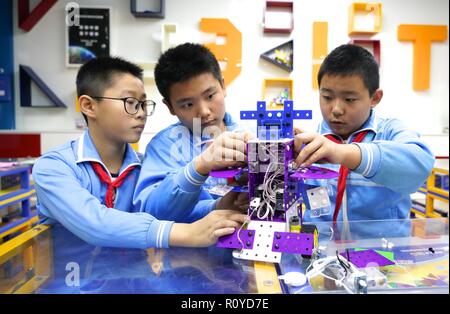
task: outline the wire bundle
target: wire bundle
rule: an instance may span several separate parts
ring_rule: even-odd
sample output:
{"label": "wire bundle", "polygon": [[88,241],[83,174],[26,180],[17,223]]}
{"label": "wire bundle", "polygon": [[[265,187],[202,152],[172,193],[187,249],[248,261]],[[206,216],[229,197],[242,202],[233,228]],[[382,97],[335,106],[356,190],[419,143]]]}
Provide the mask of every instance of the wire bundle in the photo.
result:
{"label": "wire bundle", "polygon": [[[343,287],[348,293],[353,294],[354,292],[344,283],[349,277],[348,275],[355,272],[359,272],[357,268],[353,264],[349,263],[346,259],[339,255],[338,251],[336,251],[336,255],[327,257],[313,261],[306,269],[306,276],[308,280],[319,275],[330,280],[334,281],[337,287]],[[338,276],[335,277],[325,274],[331,271]]]}
{"label": "wire bundle", "polygon": [[[269,148],[264,145],[260,146],[268,153],[271,158],[271,161],[268,166],[266,170],[263,182],[263,186],[262,201],[257,211],[257,218],[263,220],[269,218],[269,213],[273,219],[275,210],[271,204],[276,203],[276,188],[280,183],[284,182],[276,177],[283,174],[283,168],[278,166],[283,165],[278,161],[278,157]],[[262,215],[262,210],[264,207],[265,204],[265,210]],[[271,144],[270,146],[277,145],[275,144]]]}
{"label": "wire bundle", "polygon": [[[270,203],[276,203],[276,187],[283,181],[276,178],[283,173],[283,169],[278,166],[282,164],[278,162],[278,157],[267,147],[265,145],[261,145],[262,148],[268,153],[271,158],[271,160],[266,170],[263,182],[263,186],[262,199],[257,207],[253,208],[251,213],[248,216],[246,220],[239,229],[237,233],[237,238],[241,246],[241,253],[244,248],[244,244],[240,237],[240,233],[243,228],[251,221],[251,218],[255,212],[258,219],[264,220],[268,218],[270,213],[272,218],[273,218],[275,210]],[[261,214],[264,207],[265,209],[264,214]],[[270,146],[277,145],[275,144],[271,144]]]}

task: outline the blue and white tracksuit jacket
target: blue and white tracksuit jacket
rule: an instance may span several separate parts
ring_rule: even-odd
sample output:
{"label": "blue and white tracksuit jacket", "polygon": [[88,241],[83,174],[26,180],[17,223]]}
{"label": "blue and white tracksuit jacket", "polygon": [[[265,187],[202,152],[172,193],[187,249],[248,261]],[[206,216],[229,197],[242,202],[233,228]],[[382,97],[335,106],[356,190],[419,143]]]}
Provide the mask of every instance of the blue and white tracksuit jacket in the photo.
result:
{"label": "blue and white tracksuit jacket", "polygon": [[[147,146],[141,171],[137,184],[134,199],[135,205],[143,211],[151,214],[159,219],[173,220],[177,222],[191,222],[202,218],[215,208],[216,199],[206,190],[205,183],[209,177],[201,175],[194,168],[193,159],[201,153],[206,145],[195,146],[208,138],[204,136],[196,135],[180,122],[178,122],[159,132],[150,142]],[[228,131],[238,131],[238,126],[233,120],[230,114],[226,113],[224,119]]]}
{"label": "blue and white tracksuit jacket", "polygon": [[38,211],[43,223],[53,224],[58,222],[81,239],[95,246],[137,248],[159,247],[168,248],[170,232],[173,222],[159,220],[147,213],[134,209],[132,200],[141,165],[140,159],[131,146],[127,145],[125,156],[119,175],[129,167],[136,166],[134,170],[130,172],[123,183],[116,191],[114,203],[114,208],[108,208],[103,204],[106,193],[106,185],[102,184],[91,166],[90,161],[99,162],[104,166],[87,129],[79,139],[71,141],[52,150],[39,158],[33,168],[33,176],[38,200],[37,205]]}
{"label": "blue and white tracksuit jacket", "polygon": [[[396,119],[384,119],[376,116],[374,110],[362,128],[348,138],[352,140],[355,134],[365,130],[369,132],[361,143],[354,143],[360,147],[362,155],[362,160],[359,166],[354,170],[349,172],[347,179],[346,191],[337,221],[404,219],[408,219],[411,206],[410,194],[416,192],[430,174],[434,164],[435,159],[433,154],[417,133],[408,129],[402,122]],[[308,210],[303,218],[308,221],[317,221],[332,220],[337,192],[337,179],[327,181],[331,186],[331,214],[312,219]],[[323,135],[334,134],[324,120],[319,126],[318,132]],[[326,164],[321,166],[338,171],[339,165]],[[311,181],[306,183],[321,185],[320,182]]]}

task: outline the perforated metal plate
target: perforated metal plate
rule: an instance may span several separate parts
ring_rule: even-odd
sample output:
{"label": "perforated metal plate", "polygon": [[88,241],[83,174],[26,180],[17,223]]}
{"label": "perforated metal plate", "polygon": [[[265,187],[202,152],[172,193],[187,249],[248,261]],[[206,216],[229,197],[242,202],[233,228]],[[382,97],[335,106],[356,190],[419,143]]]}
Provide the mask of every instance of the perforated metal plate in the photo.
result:
{"label": "perforated metal plate", "polygon": [[286,223],[282,222],[253,221],[252,221],[248,224],[248,229],[255,230],[255,237],[252,250],[245,249],[241,250],[237,250],[233,252],[233,256],[240,259],[260,261],[266,262],[279,263],[281,259],[281,252],[273,252],[272,249],[274,236],[275,232],[282,232],[286,231]]}

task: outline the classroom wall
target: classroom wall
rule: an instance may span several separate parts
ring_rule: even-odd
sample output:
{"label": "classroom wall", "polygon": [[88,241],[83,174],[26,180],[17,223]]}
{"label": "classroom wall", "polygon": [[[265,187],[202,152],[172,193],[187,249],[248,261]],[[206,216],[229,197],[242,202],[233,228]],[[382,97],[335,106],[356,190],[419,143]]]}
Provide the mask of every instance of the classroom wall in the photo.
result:
{"label": "classroom wall", "polygon": [[[318,92],[312,89],[312,24],[316,21],[327,21],[329,25],[329,50],[350,40],[347,34],[349,5],[356,1],[338,0],[294,1],[295,28],[291,35],[263,35],[262,23],[265,0],[166,0],[166,19],[137,19],[130,13],[128,0],[78,0],[79,5],[112,6],[112,54],[119,55],[136,62],[147,62],[156,61],[161,51],[160,33],[162,23],[177,23],[184,41],[199,41],[199,22],[202,17],[227,18],[242,32],[243,45],[242,73],[228,88],[227,107],[234,117],[239,117],[239,110],[255,110],[257,101],[261,99],[263,78],[288,77],[294,79],[294,105],[296,109],[313,109],[313,120],[297,122],[303,129],[314,130],[321,117],[318,107]],[[430,24],[449,25],[448,0],[387,0],[383,2],[383,31],[371,38],[381,40],[381,83],[384,90],[384,99],[376,110],[382,116],[400,118],[414,129],[438,142],[437,147],[444,145],[442,138],[447,142],[448,136],[441,137],[446,127],[448,135],[449,69],[448,42],[432,44],[431,77],[430,91],[422,92],[413,91],[412,84],[413,45],[397,41],[397,27],[401,24]],[[75,120],[80,118],[74,107],[76,69],[65,67],[65,26],[64,7],[69,1],[60,0],[30,32],[23,32],[17,25],[17,0],[13,9],[14,26],[15,76],[16,96],[19,88],[18,69],[20,63],[31,66],[57,95],[68,105],[68,109],[48,108],[20,108],[20,96],[16,97],[16,126],[19,131],[38,131],[67,134],[77,132]],[[140,144],[140,150],[144,149],[147,142],[157,131],[176,121],[162,103],[155,87],[149,84],[146,91],[157,103],[156,113],[149,120]],[[294,72],[288,73],[260,59],[260,54],[290,39],[294,39]],[[33,103],[45,105],[48,100],[37,89],[33,87]],[[448,143],[444,152],[448,157]],[[52,143],[59,142],[54,137]]]}

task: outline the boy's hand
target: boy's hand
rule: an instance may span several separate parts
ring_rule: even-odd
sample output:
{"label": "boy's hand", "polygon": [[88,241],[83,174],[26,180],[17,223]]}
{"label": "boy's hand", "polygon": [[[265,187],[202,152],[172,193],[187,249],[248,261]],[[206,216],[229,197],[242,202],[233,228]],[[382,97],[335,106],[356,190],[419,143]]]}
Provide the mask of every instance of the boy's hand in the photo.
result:
{"label": "boy's hand", "polygon": [[211,143],[205,151],[194,159],[195,170],[202,175],[208,175],[213,170],[222,169],[235,166],[242,165],[246,162],[246,143],[254,136],[249,132],[241,133],[224,132]]}
{"label": "boy's hand", "polygon": [[175,223],[172,228],[170,236],[170,246],[202,247],[206,247],[215,244],[219,237],[231,234],[241,226],[246,220],[247,216],[232,210],[214,210],[203,218],[190,224],[181,224]]}
{"label": "boy's hand", "polygon": [[295,151],[299,153],[296,159],[297,166],[306,167],[312,164],[317,162],[337,164],[342,164],[350,169],[354,169],[358,167],[361,161],[361,153],[359,148],[357,145],[349,144],[337,144],[322,135],[313,133],[303,133],[295,135]]}
{"label": "boy's hand", "polygon": [[299,135],[297,134],[305,133],[302,129],[294,126],[294,135]]}
{"label": "boy's hand", "polygon": [[216,202],[216,210],[225,209],[230,209],[245,213],[247,212],[249,206],[249,202],[248,193],[246,192],[236,192],[230,191]]}

